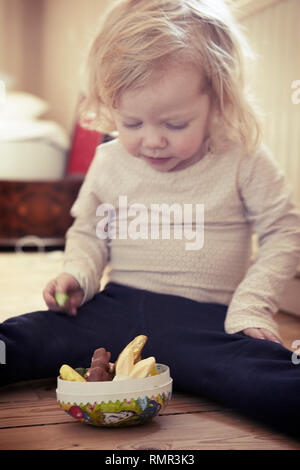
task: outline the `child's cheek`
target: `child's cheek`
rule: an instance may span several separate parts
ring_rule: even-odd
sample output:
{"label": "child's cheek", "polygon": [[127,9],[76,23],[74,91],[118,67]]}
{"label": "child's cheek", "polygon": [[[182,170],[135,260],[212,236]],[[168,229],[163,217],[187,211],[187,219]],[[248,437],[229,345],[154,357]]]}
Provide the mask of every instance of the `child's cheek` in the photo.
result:
{"label": "child's cheek", "polygon": [[137,138],[134,136],[129,135],[126,133],[120,133],[119,136],[120,142],[121,142],[123,146],[129,154],[134,156],[138,156],[139,152],[139,146]]}
{"label": "child's cheek", "polygon": [[174,143],[174,146],[176,146],[176,154],[183,157],[188,158],[195,152],[197,145],[197,143],[195,137],[192,133],[188,133],[181,137],[178,137]]}

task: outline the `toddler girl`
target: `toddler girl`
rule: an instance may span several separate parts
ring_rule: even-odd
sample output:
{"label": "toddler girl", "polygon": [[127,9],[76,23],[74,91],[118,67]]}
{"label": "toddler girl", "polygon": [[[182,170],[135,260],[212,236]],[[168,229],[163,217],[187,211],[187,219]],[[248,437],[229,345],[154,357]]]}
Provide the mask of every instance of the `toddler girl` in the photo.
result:
{"label": "toddler girl", "polygon": [[[260,125],[244,83],[244,59],[247,55],[246,43],[223,0],[122,0],[113,4],[90,50],[86,96],[82,116],[103,132],[117,131],[118,138],[99,146],[78,197],[71,210],[75,220],[67,234],[63,272],[46,285],[43,295],[49,310],[14,317],[0,325],[0,337],[7,347],[7,365],[1,367],[1,383],[52,376],[56,376],[62,364],[87,367],[96,348],[104,347],[111,351],[113,361],[126,344],[139,334],[146,334],[149,338],[144,354],[170,366],[175,389],[205,396],[287,432],[296,432],[300,415],[300,372],[292,361],[292,353],[283,346],[274,317],[287,280],[295,275],[300,255],[300,216],[292,200],[290,188],[272,155],[261,142]],[[59,307],[54,297],[57,292],[67,293],[69,298],[64,307]],[[107,264],[110,268],[108,283],[99,293],[101,276]],[[252,236],[256,232],[259,243],[258,254],[252,259]]]}

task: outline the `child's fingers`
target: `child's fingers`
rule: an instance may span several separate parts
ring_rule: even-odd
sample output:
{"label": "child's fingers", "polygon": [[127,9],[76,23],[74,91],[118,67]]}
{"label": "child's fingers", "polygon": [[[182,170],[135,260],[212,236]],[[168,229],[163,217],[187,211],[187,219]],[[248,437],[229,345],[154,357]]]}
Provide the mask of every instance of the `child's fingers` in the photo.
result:
{"label": "child's fingers", "polygon": [[69,310],[68,311],[69,314],[73,316],[76,316],[77,314],[77,308],[74,306],[70,306]]}
{"label": "child's fingers", "polygon": [[75,315],[77,314],[77,310],[75,304],[74,306],[74,301],[72,298],[72,296],[70,296],[66,301],[64,305],[62,305],[59,307],[59,311],[66,313],[70,315]]}
{"label": "child's fingers", "polygon": [[248,328],[244,330],[243,329],[244,334],[251,337],[258,339],[265,339],[264,336],[260,330],[261,329],[255,328]]}
{"label": "child's fingers", "polygon": [[280,339],[270,331],[267,329],[263,329],[262,327],[261,331],[264,336],[264,339],[266,339],[274,342],[281,343]]}
{"label": "child's fingers", "polygon": [[64,292],[60,292],[56,280],[51,280],[47,285],[43,292],[43,297],[49,309],[57,312],[61,312],[68,313],[72,315],[76,315],[77,311],[67,295],[64,299],[62,296],[66,295]]}
{"label": "child's fingers", "polygon": [[57,302],[54,297],[46,293],[45,292],[44,298],[49,309],[58,312],[66,313],[72,315],[76,315],[77,313],[77,309],[69,302],[64,306],[59,306]]}
{"label": "child's fingers", "polygon": [[54,299],[49,293],[45,292],[44,295],[44,299],[46,303],[46,304],[49,308],[49,309],[57,311],[58,310],[58,306],[55,301]]}
{"label": "child's fingers", "polygon": [[280,339],[270,331],[268,329],[260,328],[249,328],[244,330],[244,334],[251,337],[258,339],[262,339],[272,341],[277,343],[281,343]]}
{"label": "child's fingers", "polygon": [[57,304],[54,295],[55,297],[55,293],[56,285],[54,280],[49,282],[43,291],[43,297],[47,306],[49,307],[49,309],[57,311],[59,308]]}
{"label": "child's fingers", "polygon": [[66,313],[72,315],[77,315],[77,309],[81,303],[83,296],[83,292],[78,283],[75,279],[70,276],[66,274],[62,274],[56,278],[49,281],[45,288],[43,292],[43,297],[49,309],[60,312]]}
{"label": "child's fingers", "polygon": [[60,308],[60,311],[62,311],[71,315],[76,315],[77,313],[77,307],[76,296],[72,293],[68,294],[67,295],[65,291],[60,291],[57,289],[54,297],[56,301],[56,302]]}

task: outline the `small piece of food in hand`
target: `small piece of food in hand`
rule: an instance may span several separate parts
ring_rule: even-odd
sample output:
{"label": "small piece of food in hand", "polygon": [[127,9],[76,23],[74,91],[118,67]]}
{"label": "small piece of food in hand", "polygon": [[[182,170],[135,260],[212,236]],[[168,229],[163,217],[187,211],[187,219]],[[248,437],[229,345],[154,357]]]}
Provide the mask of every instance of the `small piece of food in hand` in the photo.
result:
{"label": "small piece of food in hand", "polygon": [[149,357],[145,359],[140,361],[136,364],[134,366],[130,374],[130,378],[144,378],[150,375],[153,370],[155,367],[156,362],[154,357]]}
{"label": "small piece of food in hand", "polygon": [[86,382],[86,379],[83,377],[77,372],[74,369],[67,365],[63,365],[60,369],[60,375],[63,380],[66,380],[78,382]]}
{"label": "small piece of food in hand", "polygon": [[55,295],[55,300],[58,306],[59,305],[60,307],[64,307],[66,304],[69,298],[68,294],[67,294],[63,292],[56,292]]}

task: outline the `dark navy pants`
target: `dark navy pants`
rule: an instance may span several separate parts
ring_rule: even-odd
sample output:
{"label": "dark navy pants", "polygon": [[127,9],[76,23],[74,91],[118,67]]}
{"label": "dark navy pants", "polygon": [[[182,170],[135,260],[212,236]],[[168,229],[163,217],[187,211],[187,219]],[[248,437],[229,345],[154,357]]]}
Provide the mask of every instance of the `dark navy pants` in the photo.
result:
{"label": "dark navy pants", "polygon": [[136,335],[145,334],[149,338],[143,350],[143,357],[154,355],[157,362],[169,365],[174,382],[174,389],[205,396],[287,433],[296,434],[300,431],[300,366],[292,363],[292,353],[281,345],[270,341],[250,338],[242,334],[229,335],[224,332],[224,323],[227,307],[219,304],[200,303],[183,297],[156,293],[111,283],[80,308],[76,317],[45,310],[14,317],[0,324],[0,339],[6,344],[6,365],[0,365],[0,385],[18,381],[56,376],[62,363],[75,367],[88,367],[95,348],[104,347],[112,353],[113,362],[121,351]]}

